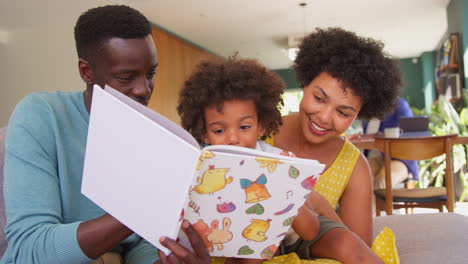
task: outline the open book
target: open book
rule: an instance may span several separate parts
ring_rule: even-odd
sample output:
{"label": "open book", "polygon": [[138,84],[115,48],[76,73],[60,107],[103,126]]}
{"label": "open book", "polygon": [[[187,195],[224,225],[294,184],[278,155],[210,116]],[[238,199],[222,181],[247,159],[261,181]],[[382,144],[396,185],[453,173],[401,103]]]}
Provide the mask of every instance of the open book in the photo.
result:
{"label": "open book", "polygon": [[[294,218],[324,167],[316,161],[274,154],[247,148],[220,145],[201,148],[195,139],[180,126],[107,86],[103,89],[95,85],[90,118],[82,185],[82,193],[106,211],[142,237],[168,254],[168,250],[159,244],[159,237],[164,236],[177,239],[182,219],[188,219],[200,234],[211,255],[247,258],[271,258],[289,229]],[[180,235],[180,241],[188,246],[185,236]]]}

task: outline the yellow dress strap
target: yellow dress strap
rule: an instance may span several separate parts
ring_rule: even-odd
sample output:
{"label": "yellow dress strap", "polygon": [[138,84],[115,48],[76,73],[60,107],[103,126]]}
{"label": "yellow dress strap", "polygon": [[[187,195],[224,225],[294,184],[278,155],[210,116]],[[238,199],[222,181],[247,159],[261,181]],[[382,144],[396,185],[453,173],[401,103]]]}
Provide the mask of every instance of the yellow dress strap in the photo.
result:
{"label": "yellow dress strap", "polygon": [[314,187],[316,191],[326,198],[333,208],[336,208],[351,175],[353,171],[357,161],[360,155],[360,152],[349,140],[345,139],[344,143],[337,157],[330,167],[322,174]]}
{"label": "yellow dress strap", "polygon": [[271,137],[267,137],[264,141],[266,143],[272,146],[276,146],[274,144],[274,138],[270,136]]}

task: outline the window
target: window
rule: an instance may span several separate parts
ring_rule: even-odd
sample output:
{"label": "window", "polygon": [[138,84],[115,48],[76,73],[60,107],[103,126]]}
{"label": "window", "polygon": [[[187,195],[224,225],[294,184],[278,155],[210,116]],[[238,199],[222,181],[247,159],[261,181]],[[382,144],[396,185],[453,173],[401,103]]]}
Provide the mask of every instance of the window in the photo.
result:
{"label": "window", "polygon": [[284,116],[293,113],[297,113],[299,110],[299,105],[303,95],[303,93],[302,89],[298,88],[296,89],[287,89],[283,95],[284,106],[281,110],[281,114]]}

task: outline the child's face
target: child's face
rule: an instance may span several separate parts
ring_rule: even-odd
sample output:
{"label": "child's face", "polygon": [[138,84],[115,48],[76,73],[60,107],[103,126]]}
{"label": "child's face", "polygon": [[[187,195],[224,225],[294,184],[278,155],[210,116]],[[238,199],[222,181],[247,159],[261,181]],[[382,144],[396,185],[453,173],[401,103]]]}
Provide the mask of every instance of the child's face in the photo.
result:
{"label": "child's face", "polygon": [[338,136],[345,132],[351,124],[356,118],[362,106],[361,100],[350,87],[343,91],[342,84],[335,78],[326,72],[322,72],[305,88],[303,98],[300,104],[300,112],[303,134],[309,142],[316,143],[324,142],[331,138]]}
{"label": "child's face", "polygon": [[251,148],[255,148],[257,139],[263,135],[265,131],[259,123],[255,105],[253,100],[231,100],[223,102],[221,112],[218,112],[215,105],[206,107],[204,113],[206,134],[202,138],[206,144],[215,145],[233,145]]}

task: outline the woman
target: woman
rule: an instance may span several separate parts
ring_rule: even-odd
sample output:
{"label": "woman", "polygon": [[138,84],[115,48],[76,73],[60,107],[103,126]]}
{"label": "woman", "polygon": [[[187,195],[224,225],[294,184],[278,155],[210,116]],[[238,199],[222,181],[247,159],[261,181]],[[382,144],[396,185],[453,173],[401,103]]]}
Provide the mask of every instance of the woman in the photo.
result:
{"label": "woman", "polygon": [[315,159],[326,165],[325,171],[319,179],[308,201],[320,216],[321,226],[320,234],[312,241],[298,240],[292,247],[284,248],[282,254],[296,252],[301,258],[322,257],[332,258],[345,263],[382,263],[369,247],[372,239],[372,217],[371,212],[372,178],[369,166],[364,156],[348,141],[342,135],[355,119],[383,118],[387,113],[392,111],[400,92],[400,88],[402,84],[400,71],[396,63],[385,55],[382,43],[368,38],[364,38],[339,28],[318,29],[304,39],[299,47],[299,51],[293,66],[304,93],[298,113],[284,117],[283,125],[273,139],[273,144],[277,147],[291,151],[299,157]]}

